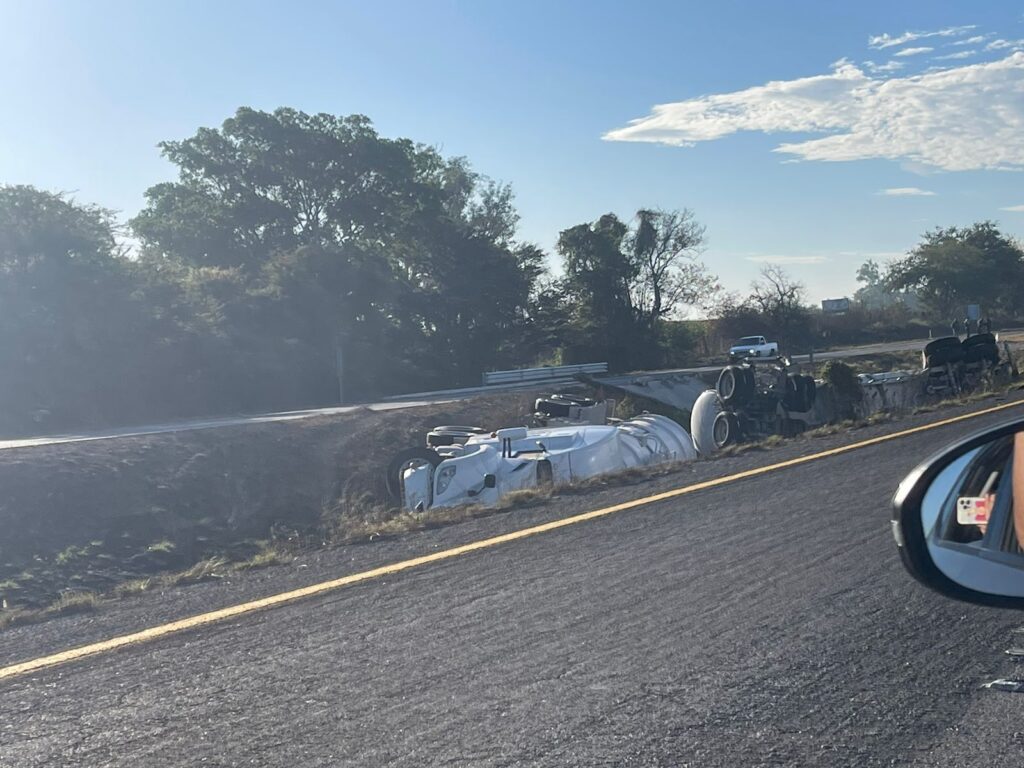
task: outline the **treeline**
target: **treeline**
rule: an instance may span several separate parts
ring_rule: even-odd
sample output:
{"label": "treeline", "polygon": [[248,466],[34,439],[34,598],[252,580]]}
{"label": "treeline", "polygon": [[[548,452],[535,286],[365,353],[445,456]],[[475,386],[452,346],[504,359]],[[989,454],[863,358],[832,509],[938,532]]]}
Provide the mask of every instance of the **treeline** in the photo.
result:
{"label": "treeline", "polygon": [[109,211],[27,186],[0,187],[0,364],[0,428],[5,432],[133,422],[201,414],[303,408],[433,388],[477,384],[482,370],[545,363],[606,359],[617,370],[683,363],[693,343],[675,337],[666,321],[684,305],[700,303],[718,287],[697,257],[705,234],[689,211],[641,211],[626,222],[612,215],[564,230],[558,243],[563,275],[553,278],[541,248],[515,239],[518,217],[510,188],[475,173],[464,158],[446,158],[430,147],[378,135],[366,117],[241,109],[218,129],[201,129],[189,139],[162,143],[162,153],[178,168],[178,180],[149,188],[144,209],[124,226]]}
{"label": "treeline", "polygon": [[[1008,316],[1020,306],[1024,253],[990,223],[930,233],[907,257],[862,278],[864,297],[844,319],[825,318],[807,304],[804,288],[775,266],[766,268],[747,296],[727,294],[700,259],[706,232],[690,211],[641,210],[623,219],[611,213],[560,232],[554,273],[545,252],[516,238],[518,219],[510,187],[477,174],[464,158],[446,158],[432,147],[378,135],[367,117],[242,109],[216,129],[202,128],[192,138],[160,144],[163,155],[178,168],[178,180],[149,188],[143,211],[123,224],[110,211],[28,186],[0,186],[0,432],[7,434],[216,414],[292,409],[372,399],[397,393],[476,384],[485,369],[607,360],[614,371],[679,366],[718,352],[738,335],[767,334],[793,349],[898,333],[922,317],[899,298],[914,295],[938,318],[971,299]],[[681,322],[689,308],[711,320]]]}

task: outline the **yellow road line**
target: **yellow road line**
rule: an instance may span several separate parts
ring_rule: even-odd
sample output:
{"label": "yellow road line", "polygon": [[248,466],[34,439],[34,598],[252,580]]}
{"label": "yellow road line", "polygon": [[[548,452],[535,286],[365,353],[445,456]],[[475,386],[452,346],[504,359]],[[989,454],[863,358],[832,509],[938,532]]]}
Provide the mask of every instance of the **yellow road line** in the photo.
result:
{"label": "yellow road line", "polygon": [[675,489],[477,541],[427,555],[410,559],[240,604],[196,615],[147,629],[0,668],[0,681],[125,647],[138,644],[326,593],[348,586],[529,537],[624,511],[853,451],[866,447],[1023,405],[1024,399],[971,413],[872,438],[843,446]]}

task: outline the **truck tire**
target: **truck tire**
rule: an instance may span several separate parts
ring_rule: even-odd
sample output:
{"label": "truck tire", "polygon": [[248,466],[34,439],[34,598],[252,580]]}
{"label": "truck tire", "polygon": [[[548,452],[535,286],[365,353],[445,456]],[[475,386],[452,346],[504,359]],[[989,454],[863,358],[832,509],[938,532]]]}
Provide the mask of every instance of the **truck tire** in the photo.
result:
{"label": "truck tire", "polygon": [[801,379],[803,383],[803,394],[806,407],[804,410],[809,410],[814,406],[816,399],[817,388],[815,379],[811,376],[807,375],[803,375]]}
{"label": "truck tire", "polygon": [[962,345],[965,350],[976,346],[991,345],[996,345],[996,339],[993,333],[981,333],[969,337],[963,340]]}
{"label": "truck tire", "polygon": [[728,366],[722,370],[717,383],[717,390],[724,404],[729,405],[740,404],[747,401],[752,393],[749,379],[743,368],[736,366]]}
{"label": "truck tire", "polygon": [[407,448],[397,453],[388,464],[385,477],[385,484],[389,499],[395,506],[401,506],[403,502],[402,495],[402,479],[401,474],[410,463],[425,463],[430,464],[433,471],[445,459],[431,449],[423,447]]}
{"label": "truck tire", "polygon": [[739,423],[735,414],[728,411],[723,411],[716,416],[714,421],[713,430],[714,443],[719,450],[728,445],[738,442],[739,438]]}
{"label": "truck tire", "polygon": [[987,360],[993,363],[998,363],[999,359],[999,350],[996,344],[993,343],[985,344],[984,343],[971,346],[965,350],[965,361],[969,363]]}
{"label": "truck tire", "polygon": [[926,345],[923,351],[925,358],[933,355],[937,352],[945,349],[961,347],[962,345],[961,340],[955,336],[950,336],[933,340]]}
{"label": "truck tire", "polygon": [[948,363],[956,363],[962,361],[965,355],[964,348],[959,345],[955,347],[946,346],[926,355],[925,358],[925,368],[931,368],[940,367]]}
{"label": "truck tire", "polygon": [[786,376],[785,383],[785,393],[782,400],[782,404],[785,409],[791,411],[802,411],[803,397],[803,387],[800,375],[791,373]]}
{"label": "truck tire", "polygon": [[754,371],[752,367],[747,366],[741,368],[745,381],[745,386],[750,394],[754,393],[756,385]]}

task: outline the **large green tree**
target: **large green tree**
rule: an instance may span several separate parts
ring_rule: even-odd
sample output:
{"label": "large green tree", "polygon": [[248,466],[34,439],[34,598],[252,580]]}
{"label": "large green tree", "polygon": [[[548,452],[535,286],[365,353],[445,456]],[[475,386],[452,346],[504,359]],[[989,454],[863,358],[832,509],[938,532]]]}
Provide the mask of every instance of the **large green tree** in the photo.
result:
{"label": "large green tree", "polygon": [[0,304],[3,327],[0,336],[0,423],[9,430],[36,429],[104,421],[119,411],[122,418],[137,404],[142,383],[139,366],[144,364],[149,320],[144,308],[133,298],[132,264],[122,256],[116,237],[116,225],[110,212],[27,186],[0,186]]}
{"label": "large green tree", "polygon": [[905,256],[890,263],[885,280],[892,289],[913,290],[925,301],[935,320],[945,322],[962,316],[967,304],[981,304],[984,312],[1009,317],[1015,316],[1024,298],[1024,251],[1019,243],[1000,232],[993,222],[985,221],[966,227],[938,228],[926,233],[921,242]]}
{"label": "large green tree", "polygon": [[687,336],[668,332],[665,320],[681,314],[686,306],[704,304],[718,289],[718,283],[697,256],[704,241],[704,229],[689,210],[667,211],[644,209],[637,213],[632,226],[610,213],[592,223],[578,225],[561,232],[557,248],[563,259],[564,273],[563,290],[567,299],[570,320],[566,352],[571,361],[601,359],[618,369],[648,367],[678,360],[681,350],[671,348]]}
{"label": "large green tree", "polygon": [[[475,174],[463,158],[444,158],[433,149],[406,140],[381,137],[364,116],[309,115],[289,108],[266,112],[242,108],[218,129],[204,128],[187,140],[161,144],[165,156],[179,167],[179,180],[150,188],[147,207],[131,223],[143,246],[142,263],[158,271],[170,264],[182,266],[201,279],[203,269],[229,270],[244,283],[243,308],[220,306],[221,333],[262,341],[265,358],[278,356],[277,348],[300,350],[311,359],[304,369],[318,400],[325,395],[324,372],[340,368],[344,393],[361,398],[405,389],[474,382],[486,366],[519,362],[530,317],[529,303],[544,264],[534,250],[515,243],[516,215],[510,188]],[[275,388],[274,375],[264,377],[266,388]]]}

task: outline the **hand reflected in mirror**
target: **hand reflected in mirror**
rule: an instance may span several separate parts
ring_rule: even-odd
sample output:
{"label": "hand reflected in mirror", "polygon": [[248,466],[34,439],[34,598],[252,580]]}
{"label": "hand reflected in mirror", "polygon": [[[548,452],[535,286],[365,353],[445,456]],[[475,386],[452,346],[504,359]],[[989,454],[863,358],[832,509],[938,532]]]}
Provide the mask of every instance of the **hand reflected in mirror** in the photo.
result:
{"label": "hand reflected in mirror", "polygon": [[903,561],[916,577],[946,594],[977,601],[978,594],[1008,598],[1024,598],[1024,422],[995,429],[969,439],[924,464],[908,477],[898,492],[895,502],[898,541],[904,544]]}

